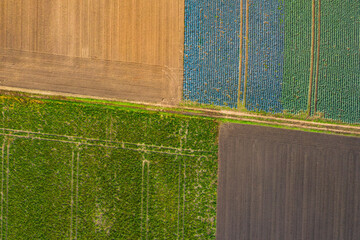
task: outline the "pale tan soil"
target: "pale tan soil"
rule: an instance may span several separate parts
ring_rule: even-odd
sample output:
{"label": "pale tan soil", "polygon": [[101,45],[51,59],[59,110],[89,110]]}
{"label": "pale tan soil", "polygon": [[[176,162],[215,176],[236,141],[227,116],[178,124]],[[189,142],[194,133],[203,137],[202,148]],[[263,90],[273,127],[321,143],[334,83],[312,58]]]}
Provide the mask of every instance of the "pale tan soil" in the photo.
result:
{"label": "pale tan soil", "polygon": [[0,82],[2,86],[41,90],[122,99],[126,100],[173,104],[179,102],[181,98],[184,44],[184,0],[139,0],[135,1],[103,0],[54,0],[48,1],[30,0],[24,1],[0,0]]}

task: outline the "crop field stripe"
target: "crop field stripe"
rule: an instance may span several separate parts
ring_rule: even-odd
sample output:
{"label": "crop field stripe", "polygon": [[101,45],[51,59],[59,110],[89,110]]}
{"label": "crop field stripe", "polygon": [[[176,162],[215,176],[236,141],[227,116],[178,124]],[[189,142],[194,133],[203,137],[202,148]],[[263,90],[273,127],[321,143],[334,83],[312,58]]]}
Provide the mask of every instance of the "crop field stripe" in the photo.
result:
{"label": "crop field stripe", "polygon": [[359,80],[360,69],[359,44],[359,17],[360,1],[316,0],[307,2],[299,1],[285,1],[285,46],[285,72],[282,98],[285,110],[292,113],[304,113],[308,114],[318,113],[325,118],[351,123],[356,123],[360,121]]}
{"label": "crop field stripe", "polygon": [[241,87],[242,69],[242,64],[243,58],[242,53],[243,55],[243,1],[245,0],[240,0],[240,40],[239,49],[240,47],[239,54],[239,74],[238,93],[237,106],[240,110],[241,100]]}
{"label": "crop field stripe", "polygon": [[250,1],[249,12],[249,46],[248,71],[246,93],[246,109],[252,111],[263,111],[275,113],[282,112],[283,108],[280,100],[282,93],[281,89],[283,80],[284,48],[284,5],[283,1],[277,0],[272,0],[268,1]]}
{"label": "crop field stripe", "polygon": [[307,116],[310,116],[311,112],[311,105],[313,80],[314,64],[315,46],[315,17],[316,13],[315,8],[315,0],[312,0],[312,14],[311,33],[311,47],[310,70],[309,80],[308,91],[308,101],[307,112]]}
{"label": "crop field stripe", "polygon": [[322,16],[321,20],[322,28],[322,34],[320,60],[321,58],[319,78],[319,94],[318,111],[324,113],[326,118],[339,119],[349,122],[360,122],[360,83],[359,79],[360,73],[359,29],[360,21],[360,1],[323,0],[321,6]]}
{"label": "crop field stripe", "polygon": [[318,25],[317,48],[316,68],[315,83],[314,103],[314,114],[316,114],[317,110],[318,93],[318,89],[319,73],[320,59],[321,33],[321,0],[318,0]]}
{"label": "crop field stripe", "polygon": [[242,109],[245,104],[248,111],[263,111],[273,113],[285,113],[298,114],[304,117],[308,115],[357,124],[360,120],[359,81],[360,69],[359,44],[359,16],[360,2],[335,0],[287,1],[280,0],[260,1],[248,0],[222,1],[218,0],[211,2],[186,0],[184,78],[184,99],[198,103],[210,104]]}
{"label": "crop field stripe", "polygon": [[201,103],[229,106],[235,108],[237,107],[239,83],[239,61],[240,49],[239,44],[240,40],[239,36],[240,14],[240,0],[230,1],[201,1],[185,0],[185,24],[184,59],[184,82],[183,99],[193,101]]}
{"label": "crop field stripe", "polygon": [[284,59],[285,57],[284,66],[284,80],[282,92],[282,100],[284,109],[293,113],[304,112],[307,110],[307,104],[309,76],[310,75],[309,70],[311,55],[310,49],[311,39],[311,18],[312,20],[311,11],[311,2],[306,1],[284,1],[285,9],[285,44]]}
{"label": "crop field stripe", "polygon": [[245,58],[245,68],[244,85],[243,104],[244,107],[246,107],[246,102],[247,86],[248,74],[249,56],[249,8],[250,8],[249,4],[249,0],[246,0],[246,37]]}

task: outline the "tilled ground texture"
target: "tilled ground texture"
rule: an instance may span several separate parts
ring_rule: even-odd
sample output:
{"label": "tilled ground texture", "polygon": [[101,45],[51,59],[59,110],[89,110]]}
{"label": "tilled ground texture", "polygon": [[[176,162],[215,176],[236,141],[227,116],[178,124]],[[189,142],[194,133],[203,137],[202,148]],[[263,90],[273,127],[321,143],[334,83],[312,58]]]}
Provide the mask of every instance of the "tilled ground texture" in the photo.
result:
{"label": "tilled ground texture", "polygon": [[23,51],[11,50],[4,50],[0,49],[0,57],[1,61],[0,70],[0,87],[12,87],[24,89],[33,89],[41,91],[48,91],[66,94],[76,94],[107,98],[114,98],[142,102],[175,104],[180,101],[179,84],[170,69],[159,66],[136,63],[80,58],[39,53],[32,53]]}
{"label": "tilled ground texture", "polygon": [[219,178],[217,216],[217,239],[285,240],[290,239],[317,240],[343,239],[354,240],[360,238],[360,139],[354,137],[334,136],[323,134],[237,124],[223,124],[220,129],[219,146]]}

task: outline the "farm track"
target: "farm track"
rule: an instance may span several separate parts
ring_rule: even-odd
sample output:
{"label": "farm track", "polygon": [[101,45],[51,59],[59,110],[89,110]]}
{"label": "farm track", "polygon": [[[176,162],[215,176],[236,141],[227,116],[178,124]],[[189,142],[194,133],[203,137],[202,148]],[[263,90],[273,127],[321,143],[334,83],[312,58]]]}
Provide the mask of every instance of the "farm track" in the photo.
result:
{"label": "farm track", "polygon": [[[50,99],[57,98],[64,100],[69,100],[77,102],[88,102],[87,98],[95,101],[90,100],[91,103],[96,104],[101,104],[132,108],[142,110],[161,112],[191,116],[208,117],[226,121],[243,122],[251,124],[264,125],[278,127],[289,128],[299,130],[325,132],[323,133],[346,135],[356,136],[360,137],[360,126],[352,125],[327,123],[303,120],[283,118],[272,116],[268,116],[252,113],[227,110],[206,109],[202,108],[185,106],[177,106],[165,104],[152,104],[141,102],[124,102],[123,100],[111,98],[102,98],[85,95],[71,94],[58,92],[34,90],[19,88],[0,86],[0,93],[7,95],[23,95],[31,97]],[[109,101],[107,102],[94,102],[97,100],[104,101]]]}

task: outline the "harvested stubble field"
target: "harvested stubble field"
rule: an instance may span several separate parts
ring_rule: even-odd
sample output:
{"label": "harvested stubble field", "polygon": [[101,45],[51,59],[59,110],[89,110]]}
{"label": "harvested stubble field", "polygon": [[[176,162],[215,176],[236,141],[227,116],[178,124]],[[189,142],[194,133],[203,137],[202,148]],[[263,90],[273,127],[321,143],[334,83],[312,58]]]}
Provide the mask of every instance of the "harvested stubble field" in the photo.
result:
{"label": "harvested stubble field", "polygon": [[2,155],[1,166],[1,237],[7,239],[174,239],[215,239],[216,222],[217,160],[217,147],[218,123],[210,119],[174,115],[163,113],[94,104],[10,96],[1,96],[2,117],[0,138]]}

